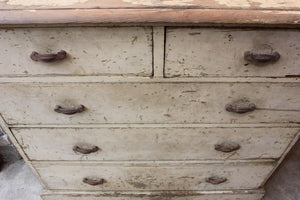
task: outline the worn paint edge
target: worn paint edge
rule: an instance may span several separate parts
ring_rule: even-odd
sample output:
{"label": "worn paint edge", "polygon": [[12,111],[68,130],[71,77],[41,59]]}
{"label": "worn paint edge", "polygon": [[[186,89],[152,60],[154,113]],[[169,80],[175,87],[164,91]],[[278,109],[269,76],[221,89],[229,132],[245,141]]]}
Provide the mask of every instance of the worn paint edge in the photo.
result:
{"label": "worn paint edge", "polygon": [[232,78],[219,77],[213,78],[169,78],[163,78],[159,77],[155,78],[149,77],[126,77],[94,76],[42,76],[40,77],[0,77],[0,84],[7,83],[62,83],[60,82],[67,83],[300,83],[300,78],[244,78],[240,77]]}
{"label": "worn paint edge", "polygon": [[213,9],[58,9],[54,11],[50,10],[4,10],[0,12],[0,24],[6,25],[15,24],[56,24],[99,23],[192,23],[197,24],[206,23],[221,24],[219,23],[228,24],[287,24],[295,26],[300,26],[300,11],[281,11],[259,10],[247,10]]}
{"label": "worn paint edge", "polygon": [[165,48],[164,50],[165,42],[165,27],[163,26],[161,27],[153,27],[153,65],[154,77],[161,78],[164,76],[164,64],[165,64],[164,60],[164,56]]}
{"label": "worn paint edge", "polygon": [[300,128],[300,124],[298,123],[270,123],[248,124],[215,124],[217,123],[211,124],[121,124],[115,123],[113,124],[59,124],[36,124],[31,125],[27,124],[18,124],[6,125],[10,128],[65,128],[91,128],[89,129],[96,128]]}
{"label": "worn paint edge", "polygon": [[168,167],[173,166],[184,166],[186,167],[191,166],[193,167],[199,165],[225,165],[223,164],[231,165],[248,164],[246,165],[267,164],[272,164],[274,167],[276,163],[277,162],[272,159],[257,159],[253,160],[206,160],[200,161],[196,160],[196,161],[192,160],[184,161],[87,161],[89,160],[80,161],[32,161],[33,166],[38,166],[59,165],[88,165],[90,166],[95,165],[99,166],[99,165],[103,166],[108,165],[114,165],[118,166],[135,167],[141,166],[142,167],[153,167],[160,166],[158,167],[164,166]]}
{"label": "worn paint edge", "polygon": [[63,195],[89,195],[93,196],[94,195],[98,196],[105,195],[116,195],[116,194],[121,196],[124,195],[146,195],[144,196],[150,195],[171,194],[175,194],[173,195],[180,194],[185,194],[188,192],[188,194],[201,195],[213,195],[222,194],[226,195],[239,194],[246,194],[244,195],[251,194],[264,194],[264,189],[250,190],[228,190],[210,191],[158,191],[78,191],[58,190],[45,190],[47,189],[43,190],[42,189],[41,196]]}
{"label": "worn paint edge", "polygon": [[280,158],[277,162],[276,166],[273,169],[262,183],[261,187],[262,185],[263,187],[270,178],[271,178],[274,173],[279,167],[283,162],[291,150],[300,139],[300,131],[298,131],[298,134],[296,136],[289,145],[284,152]]}

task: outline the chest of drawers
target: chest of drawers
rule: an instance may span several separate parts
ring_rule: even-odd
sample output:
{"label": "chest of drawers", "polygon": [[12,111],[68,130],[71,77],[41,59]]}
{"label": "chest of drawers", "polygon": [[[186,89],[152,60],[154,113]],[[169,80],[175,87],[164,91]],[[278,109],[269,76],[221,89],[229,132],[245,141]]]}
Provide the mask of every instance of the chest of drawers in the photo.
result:
{"label": "chest of drawers", "polygon": [[300,37],[298,26],[300,20],[299,3],[291,1],[283,5],[279,2],[257,4],[253,1],[206,3],[202,1],[122,1],[51,1],[47,3],[15,1],[0,2],[0,22],[2,27],[0,31],[0,101],[1,125],[27,163],[40,180],[44,188],[41,195],[44,200],[207,200],[261,200],[264,194],[263,186],[300,136],[300,93],[299,89]]}

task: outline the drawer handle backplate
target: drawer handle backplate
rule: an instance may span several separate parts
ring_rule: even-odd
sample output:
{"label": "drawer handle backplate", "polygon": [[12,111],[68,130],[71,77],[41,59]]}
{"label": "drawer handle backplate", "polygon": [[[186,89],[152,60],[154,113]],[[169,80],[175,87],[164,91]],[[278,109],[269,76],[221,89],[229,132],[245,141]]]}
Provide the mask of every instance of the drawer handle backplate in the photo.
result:
{"label": "drawer handle backplate", "polygon": [[214,176],[212,177],[206,178],[205,182],[206,181],[208,183],[216,185],[219,184],[223,183],[227,181],[227,178],[220,177]]}
{"label": "drawer handle backplate", "polygon": [[83,178],[82,182],[92,186],[103,185],[106,181],[106,180],[102,178],[98,179]]}
{"label": "drawer handle backplate", "polygon": [[67,56],[67,55],[66,51],[62,50],[57,53],[55,54],[39,54],[39,53],[34,51],[34,52],[31,53],[30,58],[35,61],[45,62],[47,63],[65,59]]}
{"label": "drawer handle backplate", "polygon": [[218,151],[220,151],[226,153],[228,153],[239,150],[240,149],[240,145],[236,143],[232,142],[224,142],[220,144],[216,144],[215,146],[215,150]]}
{"label": "drawer handle backplate", "polygon": [[259,64],[263,64],[271,62],[275,62],[280,59],[280,54],[277,52],[273,52],[268,54],[264,54],[254,53],[250,51],[246,51],[245,53],[244,51],[244,59],[247,61]]}
{"label": "drawer handle backplate", "polygon": [[77,108],[71,109],[64,108],[58,105],[56,105],[54,109],[55,112],[64,114],[69,115],[70,115],[83,112],[85,110],[85,106],[81,105],[80,104]]}
{"label": "drawer handle backplate", "polygon": [[73,151],[79,153],[84,154],[88,154],[96,152],[100,150],[100,148],[96,146],[95,146],[92,148],[83,148],[76,145],[76,146],[73,147]]}
{"label": "drawer handle backplate", "polygon": [[250,102],[251,101],[244,99],[240,99],[242,100],[239,100],[230,104],[227,104],[225,107],[226,111],[240,114],[250,112],[255,110],[256,109],[256,105],[255,104]]}

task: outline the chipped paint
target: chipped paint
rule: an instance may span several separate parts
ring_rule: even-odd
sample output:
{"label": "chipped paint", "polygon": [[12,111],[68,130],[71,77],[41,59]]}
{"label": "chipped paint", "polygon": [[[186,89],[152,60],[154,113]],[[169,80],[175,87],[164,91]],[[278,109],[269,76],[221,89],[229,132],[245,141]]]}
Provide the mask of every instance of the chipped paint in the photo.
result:
{"label": "chipped paint", "polygon": [[52,1],[44,0],[29,0],[31,1],[23,0],[0,0],[0,2],[6,2],[6,4],[10,5],[14,5],[31,6],[64,6],[71,5],[79,3],[84,3],[88,1],[89,0],[63,0],[65,1],[57,0],[50,0]]}
{"label": "chipped paint", "polygon": [[234,6],[235,7],[250,7],[250,4],[248,0],[215,0],[216,4],[223,5],[230,7]]}
{"label": "chipped paint", "polygon": [[189,2],[193,2],[195,0],[163,0],[165,1],[159,0],[123,0],[123,2],[135,4],[145,5],[150,6],[155,6],[172,5],[192,5],[194,4],[189,4]]}
{"label": "chipped paint", "polygon": [[299,0],[291,0],[285,1],[287,0],[281,1],[268,0],[260,1],[262,0],[258,0],[256,1],[251,1],[254,3],[258,3],[256,4],[261,6],[259,7],[275,7],[280,6],[284,8],[284,6],[285,8],[287,4],[288,6],[286,7],[295,7],[295,8],[299,7],[300,3]]}
{"label": "chipped paint", "polygon": [[279,7],[286,7],[283,5],[288,4],[287,8],[288,7],[295,7],[295,8],[299,7],[299,1],[297,0],[292,0],[288,1],[288,3],[285,1],[263,0],[265,1],[257,0],[215,0],[216,4],[228,6],[226,7],[239,7],[248,8],[252,7],[257,8],[262,8]]}

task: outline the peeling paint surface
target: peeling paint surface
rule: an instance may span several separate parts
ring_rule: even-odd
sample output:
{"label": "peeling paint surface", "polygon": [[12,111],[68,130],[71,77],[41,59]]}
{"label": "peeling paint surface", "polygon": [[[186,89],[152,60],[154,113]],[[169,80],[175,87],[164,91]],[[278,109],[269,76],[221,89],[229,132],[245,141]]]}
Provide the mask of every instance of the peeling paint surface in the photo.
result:
{"label": "peeling paint surface", "polygon": [[215,0],[216,4],[223,5],[230,7],[234,6],[234,7],[238,6],[239,7],[250,7],[250,4],[248,0]]}
{"label": "peeling paint surface", "polygon": [[297,0],[276,0],[278,1],[270,0],[266,0],[262,1],[258,0],[215,0],[216,3],[221,5],[225,5],[229,7],[259,7],[263,8],[272,7],[278,7],[279,5],[282,7],[286,7],[283,5],[287,5],[290,7],[299,7],[299,1]]}
{"label": "peeling paint surface", "polygon": [[79,3],[84,3],[88,1],[88,0],[54,0],[48,1],[50,0],[29,0],[31,1],[23,0],[0,0],[0,2],[5,2],[9,5],[14,5],[31,6],[35,6],[39,5],[48,6],[64,6],[71,5]]}
{"label": "peeling paint surface", "polygon": [[190,2],[192,2],[195,0],[163,0],[165,1],[159,0],[122,0],[127,3],[138,4],[151,6],[168,5],[193,5],[188,3]]}
{"label": "peeling paint surface", "polygon": [[[222,5],[226,7],[244,7],[248,8],[253,7],[259,7],[263,8],[272,7],[299,7],[299,1],[295,0],[276,0],[278,1],[270,0],[259,1],[257,0],[216,0],[212,1],[208,0],[119,0],[119,2],[128,3],[135,5],[156,6],[187,6],[196,5],[200,6],[211,5]],[[8,5],[31,6],[65,6],[74,5],[80,3],[90,3],[89,0],[66,0],[62,1],[60,0],[53,0],[49,1],[47,0],[32,0],[28,1],[24,0],[0,0],[0,2],[4,2]],[[90,2],[95,5],[102,6],[108,2],[97,0],[95,0]],[[119,4],[118,1],[113,1],[112,4]]]}

